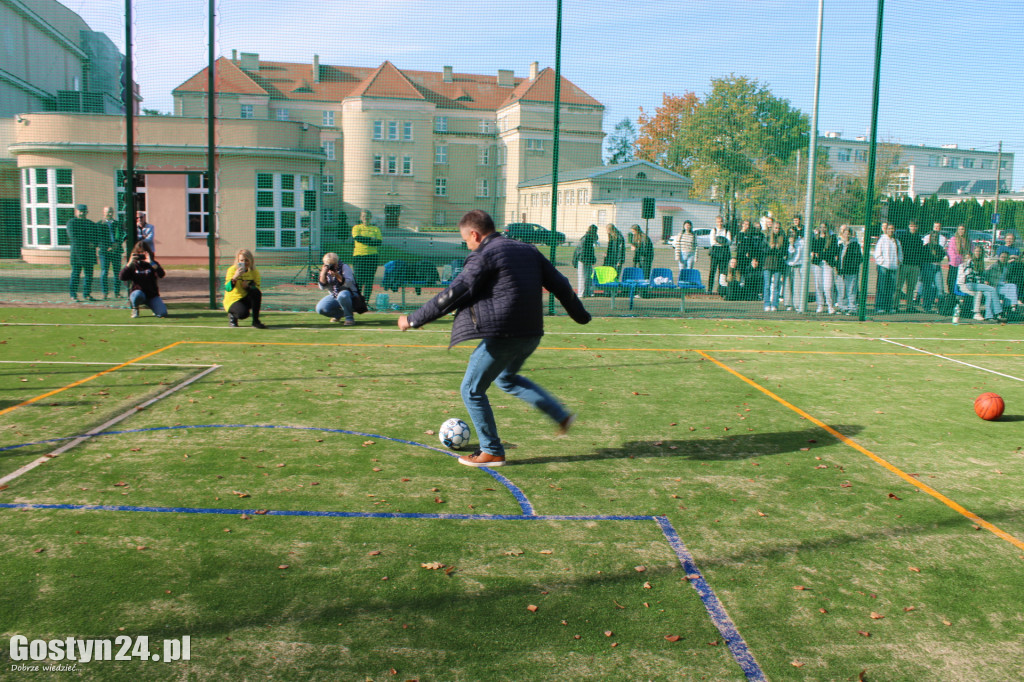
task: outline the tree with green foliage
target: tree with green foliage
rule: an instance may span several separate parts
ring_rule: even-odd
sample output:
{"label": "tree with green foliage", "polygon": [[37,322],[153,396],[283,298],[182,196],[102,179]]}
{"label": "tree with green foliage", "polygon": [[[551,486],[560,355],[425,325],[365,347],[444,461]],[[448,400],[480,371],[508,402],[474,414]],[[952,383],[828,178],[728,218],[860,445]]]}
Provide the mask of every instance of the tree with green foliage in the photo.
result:
{"label": "tree with green foliage", "polygon": [[613,133],[607,138],[606,145],[607,156],[606,163],[610,166],[635,160],[635,148],[637,137],[637,131],[632,121],[627,117],[616,124]]}

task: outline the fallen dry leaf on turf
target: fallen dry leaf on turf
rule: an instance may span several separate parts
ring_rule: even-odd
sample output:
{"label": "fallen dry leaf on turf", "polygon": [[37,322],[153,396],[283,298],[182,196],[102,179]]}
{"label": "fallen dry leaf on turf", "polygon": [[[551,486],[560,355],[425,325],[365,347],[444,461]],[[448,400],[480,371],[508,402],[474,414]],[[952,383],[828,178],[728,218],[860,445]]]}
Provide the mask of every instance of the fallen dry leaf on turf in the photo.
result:
{"label": "fallen dry leaf on turf", "polygon": [[528,611],[532,612],[536,612],[539,608],[535,605],[531,604],[526,607]]}
{"label": "fallen dry leaf on turf", "polygon": [[613,603],[617,609],[623,609],[623,611],[626,607],[620,604],[615,600],[613,598]]}
{"label": "fallen dry leaf on turf", "polygon": [[650,583],[649,582],[645,582],[643,585],[643,588],[646,589],[652,589],[652,587]]}
{"label": "fallen dry leaf on turf", "polygon": [[944,621],[940,621],[946,626],[951,626],[952,624],[951,622],[947,620],[942,620]]}
{"label": "fallen dry leaf on turf", "polygon": [[888,497],[889,499],[893,499],[898,501],[902,499],[896,495],[892,493],[888,493]]}
{"label": "fallen dry leaf on turf", "polygon": [[914,611],[915,609],[915,607],[913,606],[903,607],[903,611],[906,612]]}
{"label": "fallen dry leaf on turf", "polygon": [[860,672],[858,676],[858,682],[866,682],[866,669],[865,669],[861,671]]}
{"label": "fallen dry leaf on turf", "polygon": [[34,550],[34,553],[40,553],[46,550],[44,549],[46,548],[39,548]]}
{"label": "fallen dry leaf on turf", "polygon": [[123,481],[119,481],[119,482],[114,484],[114,487],[125,487],[129,486],[129,484]]}
{"label": "fallen dry leaf on turf", "polygon": [[232,491],[232,494],[234,494],[240,498],[247,498],[251,496],[247,493],[242,492],[238,491]]}
{"label": "fallen dry leaf on turf", "polygon": [[545,549],[547,550],[540,550],[539,553],[542,554],[548,555],[553,554],[553,550]]}
{"label": "fallen dry leaf on turf", "polygon": [[278,566],[278,569],[282,570],[290,568],[289,567],[289,565],[285,564],[283,564]]}
{"label": "fallen dry leaf on turf", "polygon": [[793,587],[794,590],[803,591],[808,590],[810,589],[806,587],[801,585],[798,585]]}
{"label": "fallen dry leaf on turf", "polygon": [[511,556],[518,556],[524,554],[523,550],[517,549],[512,549],[514,550],[509,550],[504,552],[504,555]]}
{"label": "fallen dry leaf on turf", "polygon": [[858,633],[859,634],[865,637],[869,637],[871,636],[870,632],[862,631],[857,631]]}
{"label": "fallen dry leaf on turf", "polygon": [[362,446],[366,447],[367,446],[375,444],[374,441],[370,440],[369,440],[362,442]]}
{"label": "fallen dry leaf on turf", "polygon": [[434,430],[430,429],[429,429],[424,432],[426,436],[427,435],[436,435],[436,433]]}
{"label": "fallen dry leaf on turf", "polygon": [[428,563],[422,563],[420,567],[430,570],[435,570],[439,569],[444,568],[445,564],[438,562],[430,562]]}
{"label": "fallen dry leaf on turf", "polygon": [[373,550],[368,553],[368,556],[377,556],[381,554],[381,550]]}
{"label": "fallen dry leaf on turf", "polygon": [[578,640],[581,639],[581,635],[577,634],[575,634],[574,637],[574,639]]}
{"label": "fallen dry leaf on turf", "polygon": [[646,571],[646,566],[641,565],[633,567],[635,568],[633,569],[638,572],[642,572]]}
{"label": "fallen dry leaf on turf", "polygon": [[883,619],[885,616],[876,612],[871,612],[870,615],[871,618],[876,620],[881,619]]}
{"label": "fallen dry leaf on turf", "polygon": [[799,661],[795,660],[791,662],[791,665],[798,668],[803,667],[805,664]]}
{"label": "fallen dry leaf on turf", "polygon": [[146,550],[149,548],[146,546],[137,546],[136,549],[140,551]]}
{"label": "fallen dry leaf on turf", "polygon": [[607,630],[603,632],[606,637],[610,637],[613,636],[614,632],[610,630]]}
{"label": "fallen dry leaf on turf", "polygon": [[664,639],[670,642],[676,642],[680,640],[682,636],[675,634],[671,635],[665,635]]}
{"label": "fallen dry leaf on turf", "polygon": [[437,496],[434,500],[435,503],[442,504],[445,502],[442,498],[438,497]]}
{"label": "fallen dry leaf on turf", "polygon": [[908,567],[908,570],[919,573],[921,572],[921,569],[913,566],[909,566],[911,567]]}
{"label": "fallen dry leaf on turf", "polygon": [[767,514],[760,511],[761,510],[756,510],[759,517],[766,517],[767,515]]}
{"label": "fallen dry leaf on turf", "polygon": [[819,608],[819,610],[822,614],[826,614],[829,612],[824,608]]}

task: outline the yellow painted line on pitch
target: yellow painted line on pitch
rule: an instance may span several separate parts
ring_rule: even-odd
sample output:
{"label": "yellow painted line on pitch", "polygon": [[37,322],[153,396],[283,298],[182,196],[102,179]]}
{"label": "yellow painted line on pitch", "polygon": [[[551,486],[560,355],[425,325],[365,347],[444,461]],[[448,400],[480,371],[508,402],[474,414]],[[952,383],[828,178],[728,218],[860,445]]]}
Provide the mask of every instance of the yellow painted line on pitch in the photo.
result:
{"label": "yellow painted line on pitch", "polygon": [[916,488],[930,495],[958,513],[1018,548],[1024,551],[1024,542],[983,519],[933,488],[915,478],[808,413],[777,395],[771,391],[702,351],[697,349],[697,353],[806,419],[823,429],[847,445],[868,457],[883,467],[906,481]]}
{"label": "yellow painted line on pitch", "polygon": [[180,341],[174,343],[102,371],[86,378],[75,381],[63,387],[48,392],[7,408],[0,410],[0,416],[1,416],[21,407],[26,406],[98,378],[128,366],[139,362],[183,343]]}

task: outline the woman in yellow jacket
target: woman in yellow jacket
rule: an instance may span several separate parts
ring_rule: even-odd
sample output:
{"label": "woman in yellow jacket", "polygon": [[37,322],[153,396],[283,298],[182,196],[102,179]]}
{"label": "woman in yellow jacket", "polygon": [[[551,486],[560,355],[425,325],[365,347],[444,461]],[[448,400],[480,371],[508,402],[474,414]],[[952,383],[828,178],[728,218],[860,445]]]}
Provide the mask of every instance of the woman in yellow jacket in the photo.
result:
{"label": "woman in yellow jacket", "polygon": [[261,278],[259,272],[254,265],[254,257],[251,251],[243,248],[238,250],[234,262],[227,270],[225,278],[224,308],[229,315],[229,327],[238,327],[238,320],[248,318],[251,312],[252,318],[252,327],[259,329],[267,328],[259,319],[262,295],[260,289]]}
{"label": "woman in yellow jacket", "polygon": [[368,209],[361,212],[361,223],[352,228],[352,236],[354,241],[352,263],[356,284],[364,299],[369,302],[374,278],[379,262],[379,249],[382,243],[382,233],[380,228],[370,222],[372,215]]}

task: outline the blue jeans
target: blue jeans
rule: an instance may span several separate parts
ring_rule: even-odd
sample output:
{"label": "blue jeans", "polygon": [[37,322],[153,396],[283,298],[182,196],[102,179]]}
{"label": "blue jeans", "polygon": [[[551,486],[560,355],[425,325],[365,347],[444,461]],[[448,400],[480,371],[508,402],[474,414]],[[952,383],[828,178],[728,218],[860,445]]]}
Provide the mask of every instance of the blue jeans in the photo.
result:
{"label": "blue jeans", "polygon": [[337,298],[329,294],[319,301],[316,306],[316,312],[330,318],[343,318],[349,321],[353,321],[353,312],[351,292],[347,290],[343,290],[339,293]]}
{"label": "blue jeans", "polygon": [[148,306],[152,311],[156,317],[166,317],[168,313],[166,305],[159,296],[148,299],[142,290],[135,290],[130,293],[129,300],[131,307],[136,309],[144,305]]}
{"label": "blue jeans", "polygon": [[772,271],[764,270],[763,293],[764,306],[768,307],[777,308],[780,294],[782,289],[782,277],[783,273],[780,271]]}
{"label": "blue jeans", "polygon": [[679,264],[680,270],[685,269],[691,269],[694,267],[696,252],[680,252],[679,257]]}
{"label": "blue jeans", "polygon": [[518,373],[525,362],[539,344],[541,336],[513,338],[484,338],[470,356],[461,387],[462,398],[478,436],[481,450],[492,455],[505,455],[486,392],[493,381],[501,390],[541,410],[558,424],[569,416],[569,412],[552,396],[542,388]]}

